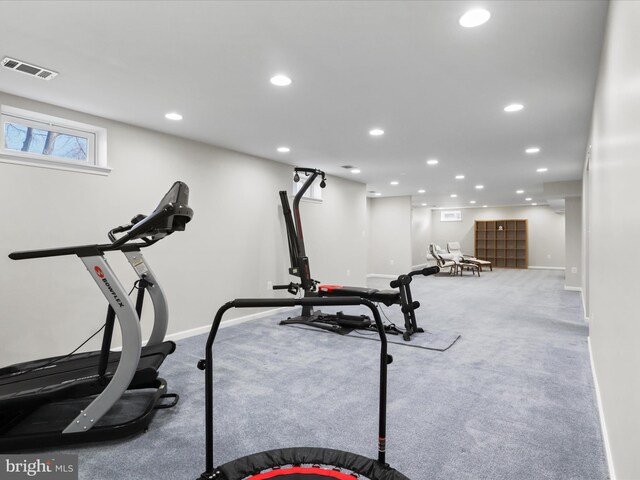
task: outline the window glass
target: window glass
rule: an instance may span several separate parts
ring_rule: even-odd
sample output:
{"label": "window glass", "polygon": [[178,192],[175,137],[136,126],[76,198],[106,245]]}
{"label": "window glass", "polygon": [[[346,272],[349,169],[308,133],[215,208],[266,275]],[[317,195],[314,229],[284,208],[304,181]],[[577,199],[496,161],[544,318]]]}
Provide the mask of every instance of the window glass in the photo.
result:
{"label": "window glass", "polygon": [[88,137],[65,134],[49,130],[41,129],[13,122],[5,122],[4,127],[5,149],[24,152],[28,152],[87,162]]}

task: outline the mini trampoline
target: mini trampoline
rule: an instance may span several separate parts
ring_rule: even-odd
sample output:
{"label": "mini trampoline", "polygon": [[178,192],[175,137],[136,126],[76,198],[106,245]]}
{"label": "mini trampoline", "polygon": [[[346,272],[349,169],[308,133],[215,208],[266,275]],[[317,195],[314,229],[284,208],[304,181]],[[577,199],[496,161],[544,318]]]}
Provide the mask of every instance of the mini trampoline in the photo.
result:
{"label": "mini trampoline", "polygon": [[[387,365],[393,360],[387,353],[387,343],[383,325],[378,310],[372,302],[358,297],[345,297],[333,298],[310,297],[295,299],[236,299],[225,304],[217,312],[208,337],[204,359],[199,361],[198,368],[206,371],[205,388],[206,470],[197,480],[355,480],[410,480],[395,470],[385,463],[386,427]],[[214,468],[213,435],[213,344],[224,313],[231,308],[278,307],[346,306],[347,305],[363,305],[371,310],[380,338],[380,379],[378,445],[378,456],[376,460],[352,453],[328,448],[300,447],[288,448],[265,451],[242,457],[218,466]]]}

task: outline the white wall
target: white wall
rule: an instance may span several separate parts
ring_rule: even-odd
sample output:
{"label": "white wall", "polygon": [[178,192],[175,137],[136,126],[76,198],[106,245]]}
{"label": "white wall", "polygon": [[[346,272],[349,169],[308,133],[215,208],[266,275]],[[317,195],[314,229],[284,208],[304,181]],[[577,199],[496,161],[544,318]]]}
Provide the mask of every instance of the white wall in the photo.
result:
{"label": "white wall", "polygon": [[430,207],[413,207],[411,219],[412,223],[411,239],[412,245],[412,265],[416,266],[430,263],[427,258],[430,234],[430,228],[432,215]]}
{"label": "white wall", "polygon": [[399,275],[410,271],[412,263],[411,222],[411,199],[407,196],[399,197],[375,198],[368,199],[369,207],[369,251],[368,274]]}
{"label": "white wall", "polygon": [[589,203],[588,221],[590,233],[588,259],[590,289],[590,340],[596,377],[598,381],[606,430],[616,478],[623,479],[640,479],[640,340],[640,310],[638,306],[638,296],[640,292],[640,257],[635,253],[640,242],[640,217],[638,213],[638,182],[640,177],[640,64],[638,57],[640,50],[640,1],[615,1],[610,4],[607,32],[601,65],[592,124],[592,151],[586,195]]}
{"label": "white wall", "polygon": [[582,208],[582,296],[585,319],[589,320],[590,310],[590,264],[589,260],[590,256],[590,238],[591,238],[589,217],[591,208],[590,203],[591,182],[590,179],[590,166],[591,150],[589,149],[587,153],[583,170],[583,177],[582,181],[583,185]]}
{"label": "white wall", "polygon": [[[106,177],[0,163],[0,177],[2,232],[0,236],[0,334],[5,340],[0,355],[0,365],[69,352],[103,324],[106,307],[104,300],[77,257],[11,261],[6,256],[12,251],[107,241],[106,233],[112,227],[127,222],[137,213],[149,213],[175,180],[185,181],[191,189],[190,203],[196,214],[185,232],[177,232],[144,252],[167,294],[171,315],[169,333],[209,325],[217,308],[226,301],[238,297],[274,297],[266,282],[288,283],[288,254],[277,190],[291,190],[292,167],[278,163],[4,94],[0,92],[0,103],[105,127],[108,131],[109,162],[114,171]],[[349,283],[364,284],[366,276],[366,238],[362,238],[366,226],[365,185],[329,177],[322,204],[304,203],[301,208],[313,275],[323,280],[346,282],[349,269]],[[107,257],[125,285],[130,285],[136,277],[120,253],[111,253]],[[237,310],[227,318],[251,313]],[[98,348],[97,340],[87,348]]]}
{"label": "white wall", "polygon": [[569,197],[565,199],[565,264],[565,287],[571,289],[579,289],[582,285],[582,199],[579,197]]}
{"label": "white wall", "polygon": [[474,220],[528,219],[528,244],[529,266],[565,268],[565,243],[564,216],[556,213],[547,206],[523,206],[521,207],[502,207],[472,208],[462,209],[462,222],[440,222],[440,210],[433,210],[431,225],[431,241],[446,249],[447,242],[457,241],[461,243],[462,252],[469,254],[474,254]]}
{"label": "white wall", "polygon": [[308,257],[313,278],[324,283],[364,286],[366,281],[367,237],[367,202],[365,185],[335,177],[327,177],[327,188],[322,190],[323,200],[321,204],[301,200],[300,207],[306,251]]}

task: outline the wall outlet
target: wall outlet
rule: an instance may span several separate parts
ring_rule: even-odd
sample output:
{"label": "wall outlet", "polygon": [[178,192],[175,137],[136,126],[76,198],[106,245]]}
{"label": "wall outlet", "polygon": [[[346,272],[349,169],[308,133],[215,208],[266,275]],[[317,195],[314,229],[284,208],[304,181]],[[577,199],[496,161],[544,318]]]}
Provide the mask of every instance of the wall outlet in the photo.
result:
{"label": "wall outlet", "polygon": [[547,259],[551,259],[551,254],[547,254]]}
{"label": "wall outlet", "polygon": [[273,282],[271,281],[267,281],[267,288],[268,290],[272,290],[273,286]]}
{"label": "wall outlet", "polygon": [[394,260],[392,259],[389,260],[390,265],[394,265]]}
{"label": "wall outlet", "polygon": [[350,274],[350,269],[347,269],[346,272],[346,274],[349,278]]}
{"label": "wall outlet", "polygon": [[577,267],[572,267],[571,269],[571,273],[573,274],[577,274]]}

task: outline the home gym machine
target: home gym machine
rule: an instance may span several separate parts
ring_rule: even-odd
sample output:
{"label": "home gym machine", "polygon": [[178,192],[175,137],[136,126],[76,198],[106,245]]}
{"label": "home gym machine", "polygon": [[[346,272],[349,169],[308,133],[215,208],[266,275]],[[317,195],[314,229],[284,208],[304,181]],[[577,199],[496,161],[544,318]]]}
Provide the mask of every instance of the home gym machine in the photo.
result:
{"label": "home gym machine", "polygon": [[[323,480],[333,479],[346,480],[410,480],[385,463],[386,441],[387,367],[393,360],[387,353],[387,340],[378,310],[372,302],[359,297],[324,298],[309,297],[294,299],[237,299],[224,304],[217,312],[206,343],[205,358],[198,362],[198,368],[205,371],[205,399],[206,471],[199,476],[197,480],[284,480],[289,479],[310,480],[314,479]],[[219,466],[214,464],[213,439],[214,429],[213,416],[213,344],[224,313],[233,308],[270,307],[287,307],[300,306],[304,308],[316,306],[346,306],[354,306],[361,305],[367,307],[373,316],[375,328],[380,338],[378,436],[377,434],[378,456],[375,460],[353,453],[332,449],[312,447],[298,447],[278,449],[257,453],[236,459]]]}
{"label": "home gym machine", "polygon": [[[175,343],[164,341],[168,322],[168,308],[164,294],[141,251],[176,231],[183,231],[194,214],[188,203],[189,190],[186,184],[176,181],[150,216],[138,215],[129,223],[112,229],[109,233],[110,243],[10,253],[9,257],[14,260],[76,255],[83,263],[109,304],[101,350],[21,363],[0,369],[0,451],[42,447],[121,438],[146,429],[157,409],[173,407],[178,401],[178,394],[168,394],[166,381],[158,377],[158,370],[165,357],[175,349]],[[138,276],[138,296],[135,307],[104,256],[109,251],[122,251]],[[139,322],[145,290],[149,293],[154,307],[154,325],[146,346],[142,347],[141,329]],[[122,340],[122,352],[110,352],[111,338],[116,318],[119,324]],[[167,404],[165,398],[173,399]]]}
{"label": "home gym machine", "polygon": [[[288,195],[286,191],[279,191],[286,226],[290,260],[289,274],[301,278],[299,283],[292,282],[287,285],[275,285],[273,289],[285,289],[295,295],[302,289],[305,298],[321,296],[332,297],[355,296],[388,306],[399,304],[404,317],[404,331],[393,325],[384,326],[387,334],[402,335],[405,341],[409,341],[413,334],[425,331],[417,325],[415,310],[421,306],[419,302],[413,300],[410,285],[413,276],[420,275],[428,276],[439,272],[439,267],[430,267],[401,275],[390,283],[392,290],[380,290],[368,288],[334,285],[321,285],[311,277],[309,260],[306,254],[299,205],[301,200],[316,179],[321,178],[320,187],[326,188],[325,173],[321,170],[295,167],[294,182],[299,182],[302,174],[307,177],[304,183],[296,194],[293,201],[293,212],[289,205]],[[313,310],[313,305],[303,305],[301,315],[281,321],[282,325],[301,324],[341,334],[345,334],[355,329],[362,330],[371,330],[376,329],[367,315],[353,316],[342,313],[328,314]]]}

